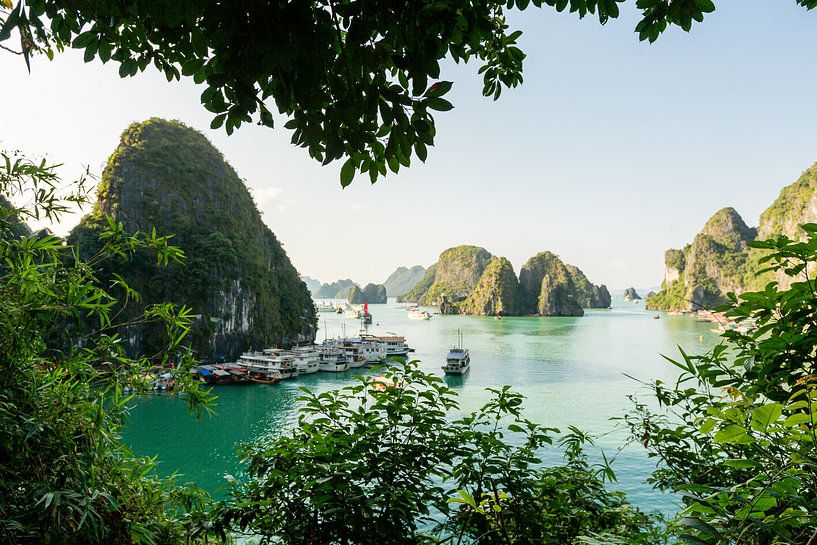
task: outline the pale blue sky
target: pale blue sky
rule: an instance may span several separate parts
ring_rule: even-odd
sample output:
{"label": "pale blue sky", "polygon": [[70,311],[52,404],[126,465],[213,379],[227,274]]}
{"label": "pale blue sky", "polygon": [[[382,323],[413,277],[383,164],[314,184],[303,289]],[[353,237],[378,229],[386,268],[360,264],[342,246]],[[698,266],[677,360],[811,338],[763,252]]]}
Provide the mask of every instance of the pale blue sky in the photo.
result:
{"label": "pale blue sky", "polygon": [[[199,104],[200,91],[189,81],[169,83],[154,71],[121,81],[114,65],[84,64],[80,56],[69,51],[52,62],[37,57],[29,77],[20,58],[0,53],[0,74],[6,98],[0,122],[0,147],[20,149],[66,163],[67,174],[88,165],[98,174],[128,123],[154,116],[178,119],[206,133],[253,190],[265,219],[301,272],[326,282],[348,276],[359,282],[382,281],[398,265],[431,264],[446,247],[469,242],[509,258],[517,269],[530,256],[547,248],[583,269],[592,281],[616,288],[654,286],[661,281],[664,249],[686,244],[712,213],[724,206],[734,206],[752,226],[763,209],[817,157],[817,13],[798,8],[793,1],[720,0],[719,10],[689,34],[673,28],[654,45],[638,43],[633,8],[624,10],[622,18],[601,28],[593,17],[579,22],[574,15],[532,10],[511,19],[524,33],[520,43],[527,54],[524,85],[495,102],[481,97],[476,65],[446,67],[442,77],[456,81],[450,96],[457,109],[438,116],[438,142],[426,162],[371,186],[363,177],[343,191],[338,184],[338,165],[322,167],[289,143],[289,131],[246,126],[232,136],[209,129],[210,115]],[[78,216],[54,230],[64,233]]]}

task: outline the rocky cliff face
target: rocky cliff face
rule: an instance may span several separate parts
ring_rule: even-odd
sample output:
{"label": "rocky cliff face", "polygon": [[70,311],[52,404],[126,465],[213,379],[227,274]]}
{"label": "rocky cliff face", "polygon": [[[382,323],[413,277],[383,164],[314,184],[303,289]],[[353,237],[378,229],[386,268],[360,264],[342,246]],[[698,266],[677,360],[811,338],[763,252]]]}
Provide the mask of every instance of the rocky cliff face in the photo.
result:
{"label": "rocky cliff face", "polygon": [[639,295],[634,287],[630,287],[625,290],[623,297],[625,301],[634,301],[643,299]]}
{"label": "rocky cliff face", "polygon": [[576,291],[576,296],[582,308],[609,308],[611,304],[611,296],[606,285],[595,285],[590,282],[582,271],[574,265],[566,264],[566,267],[573,281]]}
{"label": "rocky cliff face", "polygon": [[388,297],[386,288],[382,285],[369,283],[361,290],[357,285],[353,285],[349,291],[348,300],[350,304],[361,304],[365,303],[374,304],[383,304],[387,303],[387,297]]}
{"label": "rocky cliff face", "polygon": [[505,257],[495,257],[482,248],[471,246],[462,246],[443,251],[438,262],[427,269],[422,279],[408,292],[397,300],[440,305],[441,314],[503,315],[582,316],[585,308],[608,308],[612,298],[606,287],[593,285],[578,267],[564,264],[554,253],[543,252],[532,258],[522,267],[518,280],[510,262]]}
{"label": "rocky cliff face", "polygon": [[352,287],[357,285],[350,279],[340,279],[335,282],[324,284],[314,293],[314,297],[318,299],[343,299],[347,298]]}
{"label": "rocky cliff face", "polygon": [[742,292],[748,254],[748,243],[756,237],[756,231],[748,227],[738,213],[732,208],[724,208],[711,217],[689,245],[682,250],[670,250],[665,255],[665,277],[662,292],[648,299],[648,309],[710,309],[725,302],[729,291]]}
{"label": "rocky cliff face", "polygon": [[[71,233],[68,241],[77,245],[81,255],[92,255],[99,246],[98,234],[103,228],[105,214],[113,216],[128,231],[156,231],[161,234],[176,234],[172,242],[184,250],[187,257],[184,264],[160,268],[147,255],[139,255],[129,264],[104,263],[101,275],[105,279],[119,273],[144,296],[140,306],[166,301],[190,307],[199,318],[187,338],[200,357],[233,359],[246,349],[313,340],[316,328],[316,314],[306,286],[273,233],[264,224],[251,196],[238,175],[204,136],[178,122],[152,119],[131,125],[122,135],[120,144],[110,158],[100,181],[97,201],[93,210]],[[122,333],[133,354],[152,354],[163,338],[163,331],[147,326],[135,326]],[[137,311],[132,302],[126,313]]]}
{"label": "rocky cliff face", "polygon": [[421,280],[425,273],[425,268],[418,265],[410,268],[402,267],[398,267],[387,279],[383,284],[388,292],[389,296],[399,297],[405,294]]}
{"label": "rocky cliff face", "polygon": [[559,258],[551,252],[541,252],[527,261],[520,271],[519,279],[521,306],[524,314],[536,314],[544,316],[580,316],[584,314],[576,286],[571,272]]}
{"label": "rocky cliff face", "polygon": [[[684,250],[668,250],[665,256],[665,273],[661,291],[647,299],[647,308],[673,310],[711,308],[725,302],[727,293],[761,289],[774,278],[769,273],[761,274],[763,250],[749,248],[747,244],[753,240],[763,240],[782,234],[794,239],[802,238],[798,225],[817,221],[817,163],[804,172],[796,182],[782,190],[777,200],[761,215],[759,228],[749,228],[733,208],[725,208],[715,214]],[[793,279],[782,275],[776,279],[782,288],[788,287]]]}
{"label": "rocky cliff face", "polygon": [[474,288],[485,270],[486,266],[493,256],[483,248],[472,246],[464,245],[448,249],[441,254],[437,263],[428,269],[421,280],[410,290],[399,299],[403,301],[414,302],[426,305],[437,305],[442,301],[442,297],[446,297],[450,301],[460,301],[465,299]]}
{"label": "rocky cliff face", "polygon": [[463,314],[497,316],[508,315],[518,315],[520,311],[518,301],[518,294],[519,290],[518,283],[513,267],[507,259],[494,257],[487,265],[477,284],[465,300],[458,306],[459,312]]}

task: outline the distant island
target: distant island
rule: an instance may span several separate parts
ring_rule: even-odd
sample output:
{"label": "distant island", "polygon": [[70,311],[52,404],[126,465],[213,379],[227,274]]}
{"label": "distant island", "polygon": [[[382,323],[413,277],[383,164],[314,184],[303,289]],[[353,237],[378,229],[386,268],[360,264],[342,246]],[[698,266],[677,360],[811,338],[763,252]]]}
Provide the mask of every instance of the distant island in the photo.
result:
{"label": "distant island", "polygon": [[351,287],[349,291],[348,298],[349,303],[354,304],[361,304],[365,303],[374,304],[386,304],[388,296],[386,288],[382,285],[369,283],[362,289],[356,284]]}
{"label": "distant island", "polygon": [[784,235],[795,240],[801,237],[800,224],[817,222],[817,163],[805,171],[796,182],[784,188],[774,203],[761,214],[759,227],[749,228],[735,209],[725,208],[715,213],[690,243],[682,249],[669,249],[665,254],[665,272],[661,291],[647,298],[646,308],[658,310],[689,310],[710,309],[726,302],[726,294],[763,289],[768,282],[776,280],[783,289],[791,285],[792,278],[781,275],[777,277],[762,271],[766,266],[760,262],[765,250],[750,248],[747,243],[756,240],[764,240],[777,235]]}
{"label": "distant island", "polygon": [[496,257],[482,247],[463,245],[444,250],[436,263],[427,269],[419,282],[397,300],[404,302],[412,302],[425,305],[439,305],[442,314],[458,314],[504,316],[538,315],[543,316],[583,316],[585,308],[608,308],[612,299],[605,285],[594,286],[577,267],[562,262],[560,258],[551,252],[541,252],[527,261],[517,277],[510,262],[505,257]]}
{"label": "distant island", "polygon": [[639,295],[634,287],[630,287],[625,290],[623,297],[625,301],[636,301],[642,299],[640,295]]}
{"label": "distant island", "polygon": [[358,285],[350,279],[341,279],[334,282],[325,284],[321,284],[319,288],[313,292],[313,297],[316,299],[345,299],[347,298],[352,287]]}
{"label": "distant island", "polygon": [[765,264],[760,263],[765,251],[747,246],[749,242],[781,235],[797,240],[802,236],[799,225],[817,221],[817,163],[805,171],[796,182],[784,188],[775,202],[761,214],[758,228],[748,227],[734,208],[724,208],[713,215],[691,242],[682,249],[669,249],[664,255],[664,279],[659,292],[647,298],[647,308],[657,310],[691,310],[710,309],[727,302],[726,293],[759,290],[773,280],[778,281],[782,290],[791,285],[793,279],[782,275],[776,276],[764,271]]}
{"label": "distant island", "polygon": [[422,278],[425,273],[425,268],[419,265],[408,268],[401,266],[396,269],[383,283],[389,295],[393,297],[400,297],[410,290]]}

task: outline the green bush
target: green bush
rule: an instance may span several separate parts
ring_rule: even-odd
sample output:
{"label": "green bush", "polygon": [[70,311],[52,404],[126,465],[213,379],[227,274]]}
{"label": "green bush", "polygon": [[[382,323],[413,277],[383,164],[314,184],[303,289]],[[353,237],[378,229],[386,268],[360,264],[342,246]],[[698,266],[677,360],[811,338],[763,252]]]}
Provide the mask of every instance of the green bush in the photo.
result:
{"label": "green bush", "polygon": [[746,333],[738,329],[726,332],[724,342],[708,354],[693,357],[684,353],[679,361],[672,361],[684,372],[673,387],[656,381],[651,388],[663,410],[657,412],[640,403],[625,420],[636,438],[660,464],[652,479],[656,487],[680,493],[685,505],[674,525],[683,543],[728,545],[817,544],[817,385],[815,352],[817,348],[817,284],[807,271],[817,259],[817,224],[802,225],[808,239],[800,243],[783,237],[750,245],[768,253],[760,262],[771,272],[781,272],[794,279],[790,289],[782,292],[773,281],[761,291],[731,295],[731,304],[722,308],[730,318],[748,326]]}
{"label": "green bush", "polygon": [[223,532],[236,531],[262,537],[262,541],[291,544],[355,544],[478,543],[554,544],[571,543],[583,535],[608,533],[628,539],[630,543],[661,543],[657,521],[629,505],[622,494],[606,491],[603,479],[614,476],[609,466],[594,468],[587,463],[582,448],[589,438],[574,429],[560,440],[566,459],[565,466],[545,467],[539,457],[543,447],[552,443],[558,430],[546,428],[525,419],[521,413],[523,398],[506,387],[492,391],[494,397],[478,411],[453,421],[446,415],[457,408],[456,395],[441,379],[419,371],[415,363],[387,367],[384,383],[361,377],[355,385],[319,394],[304,390],[297,428],[280,437],[263,439],[245,449],[251,480],[235,487],[233,499],[218,514]]}

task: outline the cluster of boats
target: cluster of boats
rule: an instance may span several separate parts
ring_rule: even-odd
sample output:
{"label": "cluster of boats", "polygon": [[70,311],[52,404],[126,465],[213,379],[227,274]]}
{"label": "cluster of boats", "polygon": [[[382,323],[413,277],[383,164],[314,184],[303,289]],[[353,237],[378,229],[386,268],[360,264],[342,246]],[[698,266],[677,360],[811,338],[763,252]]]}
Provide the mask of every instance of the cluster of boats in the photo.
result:
{"label": "cluster of boats", "polygon": [[241,355],[236,362],[224,364],[201,365],[193,371],[201,381],[210,384],[241,384],[256,383],[273,384],[279,381],[294,378],[302,374],[310,374],[318,372],[341,372],[381,362],[390,357],[406,357],[411,350],[407,345],[404,337],[395,334],[381,335],[362,334],[357,337],[325,340],[323,344],[294,347],[290,350],[271,348],[256,352],[247,352]]}
{"label": "cluster of boats", "polygon": [[362,320],[364,324],[372,324],[372,316],[369,312],[367,302],[362,305],[353,305],[348,303],[344,305],[321,302],[315,305],[319,312],[329,313],[333,312],[337,314],[345,314],[347,317]]}
{"label": "cluster of boats", "polygon": [[407,314],[409,319],[418,320],[430,320],[432,316],[429,312],[421,309],[417,306],[411,306],[407,308]]}

